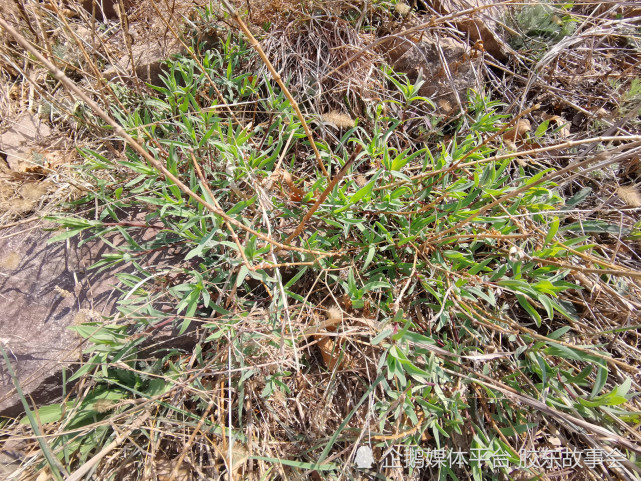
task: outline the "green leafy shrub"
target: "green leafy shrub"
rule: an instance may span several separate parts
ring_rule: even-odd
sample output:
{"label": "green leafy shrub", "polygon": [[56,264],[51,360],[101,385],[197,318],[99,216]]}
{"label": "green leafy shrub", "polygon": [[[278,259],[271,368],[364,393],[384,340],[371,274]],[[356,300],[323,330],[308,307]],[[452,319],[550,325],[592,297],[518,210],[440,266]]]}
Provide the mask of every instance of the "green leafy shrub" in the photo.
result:
{"label": "green leafy shrub", "polygon": [[[430,101],[417,95],[421,79],[413,86],[405,77],[386,72],[395,94],[371,107],[371,125],[347,128],[334,148],[318,143],[331,178],[321,175],[313,158],[305,134],[288,101],[266,79],[245,70],[249,49],[229,38],[219,49],[202,52],[203,73],[191,56],[173,59],[163,87],[131,109],[112,111],[124,127],[194,193],[227,214],[224,219],[165,178],[128,147],[120,158],[111,158],[98,150],[82,149],[86,162],[78,170],[96,189],[75,203],[91,210],[84,216],[60,215],[51,218],[67,229],[58,241],[82,232],[109,242],[114,235],[124,239],[92,267],[99,270],[126,263],[132,270],[118,275],[123,287],[118,309],[126,322],[88,323],[74,329],[89,342],[87,363],[71,378],[90,377],[94,383],[90,396],[46,411],[71,430],[110,416],[96,408],[96,399],[108,398],[124,411],[137,399],[158,402],[159,416],[185,426],[200,421],[204,431],[246,443],[245,419],[253,413],[244,403],[245,396],[271,413],[268,402],[295,400],[300,373],[314,372],[323,379],[314,392],[320,403],[337,378],[348,384],[349,374],[328,371],[298,349],[309,338],[303,318],[336,302],[359,318],[374,318],[369,330],[333,347],[338,358],[363,362],[347,403],[331,405],[337,414],[315,438],[297,439],[298,455],[288,466],[332,472],[339,468],[327,462],[341,435],[350,440],[351,419],[385,433],[407,423],[414,427],[393,442],[411,447],[428,436],[439,445],[446,439],[467,433],[472,447],[506,451],[514,462],[519,457],[504,440],[536,425],[531,409],[515,404],[497,390],[471,378],[470,361],[487,378],[493,369],[501,370],[504,386],[567,413],[612,426],[611,415],[639,417],[621,406],[631,398],[629,378],[608,387],[609,357],[595,345],[573,345],[563,340],[580,316],[572,299],[583,289],[572,280],[570,258],[584,254],[594,255],[591,234],[622,233],[618,225],[576,223],[562,210],[582,201],[577,196],[564,203],[551,170],[514,163],[515,154],[502,154],[498,138],[506,126],[501,104],[472,92],[465,118],[451,124],[452,133],[433,146],[412,141],[409,133]],[[188,356],[175,349],[156,362],[138,358],[140,346],[154,329],[171,322],[182,334],[198,322],[207,336]],[[226,373],[231,421],[206,417],[208,376],[190,375],[195,371]],[[88,453],[111,436],[110,426],[104,424],[79,438],[63,438],[55,445],[60,460],[82,452],[73,462],[84,462]],[[493,405],[493,429],[474,415],[476,397]],[[219,91],[226,105],[248,105],[239,124],[220,102]],[[283,245],[316,201],[315,211],[288,245]],[[187,394],[171,404],[161,397],[176,388]],[[471,465],[473,479],[483,479],[483,460]],[[292,442],[288,428],[273,434],[282,443]],[[389,438],[372,438],[377,447],[389,449]],[[166,253],[173,261],[157,264],[157,253]],[[367,416],[359,409],[367,399],[373,400]],[[487,352],[489,345],[499,345],[500,352]],[[256,457],[279,464],[283,459]],[[266,373],[259,366],[275,366]]]}

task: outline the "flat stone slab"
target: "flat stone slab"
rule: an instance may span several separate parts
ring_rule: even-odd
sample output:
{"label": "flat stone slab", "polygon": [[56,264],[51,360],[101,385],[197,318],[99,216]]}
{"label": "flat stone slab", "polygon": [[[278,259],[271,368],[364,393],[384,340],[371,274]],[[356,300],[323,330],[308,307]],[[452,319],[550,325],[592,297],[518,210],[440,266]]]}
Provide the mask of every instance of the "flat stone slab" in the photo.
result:
{"label": "flat stone slab", "polygon": [[[17,375],[25,395],[35,395],[33,399],[46,402],[62,395],[62,370],[65,364],[77,362],[81,339],[68,329],[70,325],[113,313],[116,299],[114,285],[117,281],[113,272],[96,273],[87,269],[100,258],[107,246],[97,242],[78,248],[78,239],[71,239],[67,242],[46,244],[53,233],[32,227],[18,227],[0,232],[0,339]],[[0,364],[0,415],[10,416],[18,414],[23,410],[4,360]]]}
{"label": "flat stone slab", "polygon": [[[62,242],[46,243],[55,233],[43,229],[57,226],[42,223],[31,227],[18,226],[0,232],[0,341],[8,355],[25,396],[39,407],[61,398],[63,391],[63,369],[68,369],[68,378],[78,365],[83,347],[82,339],[67,327],[78,324],[99,321],[105,316],[110,317],[116,313],[116,303],[121,294],[116,288],[118,272],[131,272],[132,265],[120,265],[100,272],[88,269],[105,254],[112,251],[111,247],[101,241],[93,241],[79,246],[81,238],[77,236]],[[172,349],[191,350],[198,340],[197,323],[193,323],[185,334],[179,335],[180,322],[157,330],[139,346],[139,353],[144,351],[146,356],[155,356]],[[17,416],[24,411],[4,361],[0,357],[0,416]],[[180,256],[164,249],[150,254],[146,261],[162,269],[180,262]],[[154,227],[140,229],[138,241],[153,239],[157,231]],[[109,240],[116,246],[123,242],[122,238],[114,237]]]}

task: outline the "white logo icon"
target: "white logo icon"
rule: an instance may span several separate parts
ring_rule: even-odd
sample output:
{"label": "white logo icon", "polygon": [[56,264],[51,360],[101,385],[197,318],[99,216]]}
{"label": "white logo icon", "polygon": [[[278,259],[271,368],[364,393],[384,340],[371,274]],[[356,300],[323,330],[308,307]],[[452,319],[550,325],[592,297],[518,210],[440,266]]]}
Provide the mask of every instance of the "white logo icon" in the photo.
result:
{"label": "white logo icon", "polygon": [[374,459],[372,449],[368,446],[360,446],[357,451],[354,461],[358,469],[367,469],[371,468],[374,463]]}

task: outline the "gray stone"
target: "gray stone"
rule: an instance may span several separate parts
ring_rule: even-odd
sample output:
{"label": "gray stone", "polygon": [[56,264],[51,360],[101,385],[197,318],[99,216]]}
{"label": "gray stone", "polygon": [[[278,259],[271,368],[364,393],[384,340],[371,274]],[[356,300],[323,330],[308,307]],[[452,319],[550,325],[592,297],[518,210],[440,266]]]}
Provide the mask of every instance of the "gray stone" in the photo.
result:
{"label": "gray stone", "polygon": [[372,449],[368,446],[364,445],[358,448],[354,461],[355,464],[358,469],[370,469],[375,462]]}
{"label": "gray stone", "polygon": [[413,81],[417,81],[420,72],[421,78],[425,81],[418,94],[433,100],[441,112],[448,114],[458,106],[457,94],[463,104],[466,100],[467,89],[472,88],[478,89],[479,83],[478,75],[480,60],[471,58],[470,48],[464,43],[455,39],[445,37],[439,38],[431,38],[425,37],[417,42],[407,39],[392,38],[384,44],[385,54],[390,64],[396,73],[405,73]]}
{"label": "gray stone", "polygon": [[[64,242],[46,244],[52,233],[38,228],[17,227],[0,232],[0,339],[9,357],[22,389],[27,398],[39,406],[52,402],[61,397],[63,368],[67,368],[69,376],[78,365],[81,348],[86,346],[68,327],[77,323],[100,319],[115,313],[115,304],[119,294],[115,289],[117,281],[115,274],[128,268],[124,267],[99,272],[87,269],[111,248],[97,240],[79,247],[77,237]],[[145,355],[150,356],[164,348],[190,349],[196,342],[195,330],[182,337],[177,335],[177,329],[168,326],[154,334],[140,350],[149,349]],[[3,359],[0,363],[0,416],[15,416],[24,411]],[[175,256],[154,255],[152,262],[162,266],[176,261]],[[146,229],[146,237],[155,233],[155,229]]]}
{"label": "gray stone", "polygon": [[[111,273],[96,274],[86,269],[101,256],[107,246],[98,244],[78,248],[77,242],[46,244],[52,233],[37,229],[21,232],[25,228],[16,228],[4,232],[0,241],[0,330],[0,340],[8,354],[25,395],[31,395],[35,401],[48,401],[62,394],[62,369],[65,363],[77,362],[80,339],[68,329],[83,308],[108,314],[112,312],[115,298],[112,294],[114,280]],[[4,362],[0,363],[0,414],[15,415],[22,411],[22,406],[13,388],[13,384]]]}
{"label": "gray stone", "polygon": [[12,127],[0,136],[0,153],[6,157],[7,164],[13,171],[20,172],[24,172],[37,164],[37,159],[34,160],[33,153],[43,140],[51,134],[51,130],[49,126],[43,122],[34,114],[24,113],[13,123]]}

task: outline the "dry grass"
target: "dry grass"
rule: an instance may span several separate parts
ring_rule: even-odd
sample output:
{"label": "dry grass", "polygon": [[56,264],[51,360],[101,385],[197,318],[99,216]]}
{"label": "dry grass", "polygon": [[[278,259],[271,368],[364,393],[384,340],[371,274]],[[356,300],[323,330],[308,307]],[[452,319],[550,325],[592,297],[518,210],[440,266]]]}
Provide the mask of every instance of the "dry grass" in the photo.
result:
{"label": "dry grass", "polygon": [[[543,258],[547,232],[535,213],[506,204],[501,216],[515,225],[509,236],[498,232],[493,225],[479,223],[472,234],[456,231],[453,239],[393,241],[389,261],[403,266],[404,273],[389,290],[390,305],[383,290],[369,292],[358,305],[339,287],[354,269],[358,281],[367,249],[343,260],[335,253],[357,248],[342,240],[332,246],[335,262],[303,274],[293,285],[286,284],[308,260],[281,246],[271,253],[282,268],[268,271],[278,282],[256,278],[237,284],[232,276],[242,264],[223,264],[230,277],[210,290],[227,313],[192,319],[205,326],[196,351],[176,350],[162,357],[104,363],[112,375],[106,389],[102,373],[89,374],[69,390],[68,398],[88,403],[96,414],[74,427],[74,411],[62,420],[41,425],[48,441],[89,439],[94,449],[70,451],[65,468],[92,467],[95,479],[144,480],[235,479],[358,479],[374,475],[351,469],[357,446],[372,443],[376,460],[396,444],[434,443],[436,421],[449,433],[448,447],[466,450],[482,435],[509,451],[563,447],[585,449],[628,448],[629,464],[608,470],[584,465],[571,470],[533,470],[542,479],[600,479],[606,471],[614,479],[639,479],[638,396],[630,396],[599,418],[577,401],[573,383],[561,383],[561,372],[574,373],[601,360],[610,369],[605,393],[630,378],[632,391],[638,391],[641,256],[638,228],[641,203],[638,141],[591,142],[574,149],[548,147],[603,136],[640,136],[639,98],[630,93],[641,74],[638,18],[615,18],[615,10],[588,2],[572,12],[579,24],[575,33],[550,46],[543,56],[522,49],[505,66],[484,58],[488,92],[509,106],[503,111],[511,117],[537,103],[541,106],[497,135],[464,129],[478,121],[471,112],[460,112],[425,133],[428,106],[421,104],[388,139],[395,153],[425,144],[434,156],[465,138],[458,131],[479,137],[480,147],[509,143],[516,152],[533,151],[505,170],[513,178],[532,175],[542,168],[563,169],[575,161],[595,158],[593,163],[554,179],[556,192],[567,201],[590,188],[583,201],[564,211],[564,227],[575,226],[577,236],[585,233],[594,246],[569,245],[565,257]],[[380,71],[381,58],[370,50],[330,76],[326,75],[376,39],[375,33],[358,31],[346,5],[316,11],[317,5],[276,1],[250,6],[254,31],[271,22],[261,42],[270,60],[308,114],[334,126],[333,143],[358,120],[372,136],[372,106],[383,99],[393,121],[407,114],[396,107],[401,97]],[[144,1],[102,29],[78,6],[53,14],[41,4],[26,5],[29,24],[14,10],[9,18],[48,55],[56,49],[65,53],[55,61],[104,108],[112,103],[131,109],[98,73],[115,63],[121,80],[138,97],[149,93],[132,65],[115,61],[147,35],[164,46],[176,40],[166,23],[191,31],[202,26],[186,4],[158,4],[159,12]],[[513,262],[526,261],[567,274],[566,280],[583,288],[566,291],[563,300],[577,312],[570,318],[556,314],[537,327],[510,288],[486,279],[492,272],[463,273],[435,266],[435,250],[449,253],[468,242],[465,236],[497,240],[487,256],[502,254]],[[77,106],[46,76],[42,66],[24,63],[24,53],[5,37],[0,51],[0,106],[7,114],[0,125],[4,130],[11,117],[38,104],[50,106],[49,120],[78,143],[93,146],[117,160],[124,151],[121,142],[103,129],[89,111],[79,120]],[[300,217],[269,218],[264,202],[258,199],[246,224],[267,228],[269,236],[290,235],[313,201],[323,193],[306,159],[311,149],[298,142],[291,166],[283,153],[275,167],[286,187],[255,169],[255,178],[236,179],[224,209],[265,194],[284,212],[300,209]],[[77,188],[92,189],[86,179],[57,164],[34,176],[6,174],[0,181],[1,223],[46,211],[45,205],[80,196]],[[381,375],[389,347],[374,341],[386,327],[401,334],[408,318],[413,330],[435,340],[436,344],[409,343],[413,363],[434,373],[433,392],[414,391],[420,383],[400,388],[396,377]],[[401,193],[414,188],[415,202],[402,205],[398,218],[461,198],[439,183],[437,167],[426,172],[417,160],[377,190]],[[30,428],[10,419],[0,429],[3,451],[19,452],[25,459],[14,480],[50,479],[52,472],[40,466],[41,452]],[[263,84],[245,105],[217,110],[229,123],[266,129],[280,112],[265,109]],[[185,282],[190,263],[181,260],[181,272],[153,276],[149,305],[174,312],[166,288]],[[421,15],[402,2],[367,18],[384,18],[382,30],[405,28],[401,17]],[[490,309],[488,303],[457,294],[454,287],[490,285],[500,308]],[[465,176],[474,181],[474,162],[486,162],[470,154],[458,171],[450,164],[441,167],[452,183]],[[355,167],[354,182],[362,189],[382,166],[378,156]],[[328,209],[311,219],[296,248],[327,227]],[[531,354],[558,371],[559,378],[542,380],[526,362]],[[429,282],[416,264],[444,278],[441,298],[421,286]],[[365,210],[345,204],[363,218],[397,207],[387,198]],[[211,179],[224,170],[215,155],[200,160]],[[249,242],[249,231],[230,225],[229,244]],[[410,479],[405,469],[377,467],[389,479]],[[143,331],[123,333],[125,342],[154,332],[146,318]],[[121,185],[134,178],[122,169],[100,175],[119,177]],[[455,407],[450,416],[425,415],[427,403],[436,411]],[[267,129],[251,140],[260,148],[269,144]],[[122,327],[145,319],[135,312],[121,319]],[[135,132],[147,148],[162,150],[163,146]],[[127,391],[117,384],[137,376],[141,381]],[[47,78],[43,88],[29,87],[28,78]],[[563,406],[550,386],[567,389]],[[10,253],[0,261],[7,270],[16,263]],[[609,231],[590,230],[596,221],[607,223]],[[289,303],[276,304],[287,285]],[[549,121],[548,133],[534,134],[544,121]],[[258,73],[258,59],[242,67]],[[102,320],[85,313],[77,322]],[[542,303],[530,300],[539,313],[546,312]],[[111,446],[108,456],[97,456],[103,446]],[[389,217],[387,229],[403,224]],[[571,328],[555,341],[551,333]],[[459,479],[472,475],[470,470],[460,469]],[[331,471],[314,463],[335,464]],[[129,23],[131,38],[121,35]],[[434,187],[434,197],[420,196]],[[588,373],[590,383],[602,374]],[[533,243],[526,253],[523,238]],[[214,331],[220,337],[202,341]],[[389,344],[402,347],[402,337]]]}
{"label": "dry grass", "polygon": [[299,99],[316,112],[325,112],[339,109],[347,103],[352,109],[351,115],[363,114],[363,103],[371,99],[373,92],[377,91],[381,82],[380,71],[374,66],[381,61],[372,52],[368,52],[339,71],[329,76],[333,69],[343,63],[372,40],[372,36],[356,31],[349,22],[329,14],[308,14],[301,12],[295,20],[286,19],[274,24],[266,37],[262,42],[265,51],[282,78],[286,80]]}

